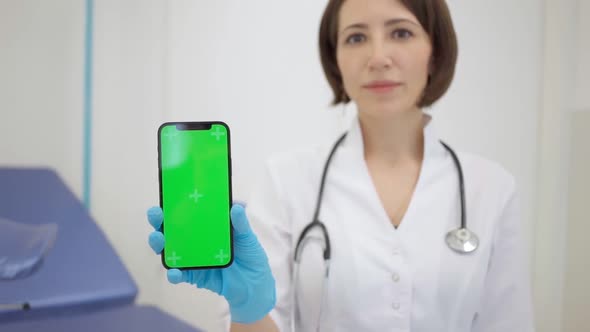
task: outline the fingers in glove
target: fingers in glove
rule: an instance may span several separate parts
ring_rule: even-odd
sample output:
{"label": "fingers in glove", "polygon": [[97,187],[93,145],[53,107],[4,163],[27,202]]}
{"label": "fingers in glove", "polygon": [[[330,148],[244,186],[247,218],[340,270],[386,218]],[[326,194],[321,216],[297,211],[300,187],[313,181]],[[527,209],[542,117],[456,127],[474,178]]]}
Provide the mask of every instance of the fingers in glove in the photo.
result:
{"label": "fingers in glove", "polygon": [[239,204],[234,204],[231,209],[230,214],[233,227],[236,232],[236,235],[245,235],[250,233],[251,229],[245,212],[245,208]]}
{"label": "fingers in glove", "polygon": [[158,206],[155,206],[148,209],[147,213],[147,217],[149,222],[156,231],[160,231],[163,221],[163,213],[162,209]]}
{"label": "fingers in glove", "polygon": [[149,245],[156,254],[161,254],[162,250],[164,249],[165,241],[163,233],[162,233],[158,231],[153,231],[155,232],[150,233],[148,240]]}

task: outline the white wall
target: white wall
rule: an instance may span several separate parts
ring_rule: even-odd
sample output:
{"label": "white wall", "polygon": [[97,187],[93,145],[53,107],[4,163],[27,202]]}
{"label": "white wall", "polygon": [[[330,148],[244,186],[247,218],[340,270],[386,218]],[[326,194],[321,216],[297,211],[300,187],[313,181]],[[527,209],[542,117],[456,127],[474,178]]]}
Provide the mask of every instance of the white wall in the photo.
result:
{"label": "white wall", "polygon": [[77,194],[81,194],[82,169],[83,59],[83,37],[84,7],[83,2],[71,0],[40,1],[36,0],[0,0],[0,165],[48,166],[59,170],[62,176]]}
{"label": "white wall", "polygon": [[[581,270],[574,268],[577,264],[586,264],[584,253],[590,249],[589,245],[580,241],[578,231],[584,229],[576,202],[588,199],[581,192],[580,185],[588,181],[575,163],[585,160],[576,155],[585,152],[585,144],[571,141],[572,137],[585,137],[580,134],[572,135],[572,124],[579,131],[584,124],[575,122],[584,119],[576,113],[585,109],[588,102],[587,83],[582,77],[590,65],[589,58],[582,56],[587,50],[590,33],[583,19],[590,13],[587,0],[545,0],[543,87],[542,107],[540,116],[536,214],[535,219],[535,296],[538,326],[545,331],[587,331],[581,322],[588,320],[575,304],[582,303],[576,296],[589,294],[587,285],[578,278]],[[582,251],[574,250],[583,247]]]}
{"label": "white wall", "polygon": [[[168,120],[224,120],[232,126],[235,195],[242,200],[255,185],[255,176],[263,159],[272,152],[322,139],[338,129],[343,121],[339,110],[329,109],[330,94],[321,72],[317,48],[317,27],[325,1],[310,0],[290,1],[263,0],[249,1],[224,0],[212,1],[178,0],[102,0],[96,2],[92,212],[125,262],[139,286],[141,303],[157,303],[165,310],[209,331],[223,330],[220,317],[226,310],[223,301],[214,295],[185,286],[171,286],[165,281],[164,272],[157,257],[149,252],[145,239],[150,231],[144,213],[149,206],[157,204],[156,130],[159,123]],[[521,190],[525,221],[532,233],[538,226],[536,193],[538,189],[552,187],[539,185],[537,162],[544,153],[539,143],[551,137],[539,123],[548,120],[542,111],[543,72],[548,70],[545,57],[546,14],[543,3],[535,0],[471,1],[448,0],[459,36],[460,52],[456,78],[448,94],[433,110],[441,133],[452,145],[497,160],[516,176]],[[56,167],[76,192],[81,193],[83,24],[84,10],[81,1],[1,0],[0,10],[0,164],[42,164]],[[552,279],[542,277],[546,270],[537,268],[538,308],[544,308],[546,296],[561,292],[561,284],[553,285],[549,292],[544,289]],[[34,134],[25,135],[14,125],[38,118]],[[562,312],[545,310],[539,321],[560,321]],[[545,232],[535,238],[542,253],[551,251]],[[536,264],[545,266],[552,262],[552,256],[537,255]],[[541,324],[539,331],[558,331]]]}
{"label": "white wall", "polygon": [[569,185],[568,196],[568,220],[564,276],[563,327],[562,332],[590,331],[590,323],[587,312],[590,307],[590,287],[587,283],[590,279],[590,264],[588,264],[588,254],[590,247],[588,240],[588,234],[590,234],[590,225],[588,215],[588,196],[590,185],[590,176],[587,171],[590,167],[590,149],[589,145],[590,139],[590,112],[574,112],[571,118],[571,152],[568,174]]}
{"label": "white wall", "polygon": [[572,47],[573,59],[569,69],[570,76],[566,78],[571,82],[572,104],[568,105],[567,111],[573,111],[567,116],[569,129],[567,138],[570,144],[566,176],[568,181],[567,204],[567,218],[568,222],[565,243],[563,282],[563,305],[562,332],[590,331],[590,323],[587,316],[587,310],[590,306],[590,287],[587,282],[590,278],[590,266],[588,262],[587,254],[590,250],[590,244],[587,239],[590,229],[587,212],[590,177],[588,173],[590,166],[590,95],[590,84],[588,80],[590,76],[590,22],[586,19],[590,14],[590,0],[577,0],[574,4],[575,15],[570,15],[576,18],[570,24],[574,26],[573,32],[574,40]]}
{"label": "white wall", "polygon": [[577,27],[574,29],[575,43],[574,50],[575,54],[572,59],[573,81],[575,85],[573,89],[574,95],[572,99],[574,103],[572,109],[577,110],[590,111],[590,100],[589,96],[590,88],[590,80],[587,79],[590,77],[590,20],[587,19],[590,14],[590,1],[586,0],[577,0],[574,5],[575,11],[573,23]]}

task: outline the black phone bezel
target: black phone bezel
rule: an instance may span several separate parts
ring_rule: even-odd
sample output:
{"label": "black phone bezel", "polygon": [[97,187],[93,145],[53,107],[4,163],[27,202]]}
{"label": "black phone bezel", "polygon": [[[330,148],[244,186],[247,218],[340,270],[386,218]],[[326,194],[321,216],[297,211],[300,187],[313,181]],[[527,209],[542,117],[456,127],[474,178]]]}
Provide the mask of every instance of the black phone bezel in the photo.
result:
{"label": "black phone bezel", "polygon": [[[163,199],[162,169],[161,146],[161,132],[165,127],[175,125],[178,129],[179,125],[182,129],[178,130],[209,130],[214,125],[221,125],[225,127],[227,135],[226,135],[228,150],[228,169],[229,199],[228,216],[230,231],[230,259],[228,263],[224,265],[204,266],[180,267],[172,267],[167,265],[165,261],[165,249],[162,250],[161,255],[161,261],[163,266],[167,269],[192,270],[197,269],[220,269],[229,267],[234,262],[234,238],[233,229],[230,212],[233,200],[232,185],[232,170],[231,147],[231,137],[229,125],[222,121],[192,121],[190,122],[177,121],[173,122],[165,122],[160,125],[157,132],[158,158],[158,171],[159,193],[159,203],[160,207],[164,212]],[[164,235],[164,229],[165,219],[161,226],[160,230]]]}

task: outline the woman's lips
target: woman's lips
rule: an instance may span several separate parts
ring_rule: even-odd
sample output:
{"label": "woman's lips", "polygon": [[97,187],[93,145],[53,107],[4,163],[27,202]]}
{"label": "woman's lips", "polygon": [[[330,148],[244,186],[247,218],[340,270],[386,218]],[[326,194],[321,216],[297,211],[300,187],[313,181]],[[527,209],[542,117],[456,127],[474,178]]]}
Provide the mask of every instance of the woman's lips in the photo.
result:
{"label": "woman's lips", "polygon": [[368,84],[364,85],[363,84],[363,88],[376,93],[384,93],[389,92],[393,90],[401,85],[402,84],[397,82],[391,81],[387,81],[383,80],[385,81],[373,81]]}

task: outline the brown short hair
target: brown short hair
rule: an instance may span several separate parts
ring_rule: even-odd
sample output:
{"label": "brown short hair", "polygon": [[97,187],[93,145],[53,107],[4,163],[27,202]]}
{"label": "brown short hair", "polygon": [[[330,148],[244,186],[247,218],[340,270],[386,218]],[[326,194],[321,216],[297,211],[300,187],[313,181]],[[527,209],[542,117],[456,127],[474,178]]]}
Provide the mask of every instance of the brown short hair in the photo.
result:
{"label": "brown short hair", "polygon": [[[432,71],[417,107],[429,107],[442,96],[448,89],[453,79],[458,51],[456,35],[449,10],[444,0],[400,0],[403,5],[414,14],[431,39],[432,45]],[[332,106],[341,103],[348,103],[350,99],[344,89],[341,74],[337,64],[336,55],[338,19],[340,9],[345,0],[329,0],[322,17],[319,33],[319,44],[321,61],[324,73],[332,89],[334,96]]]}

